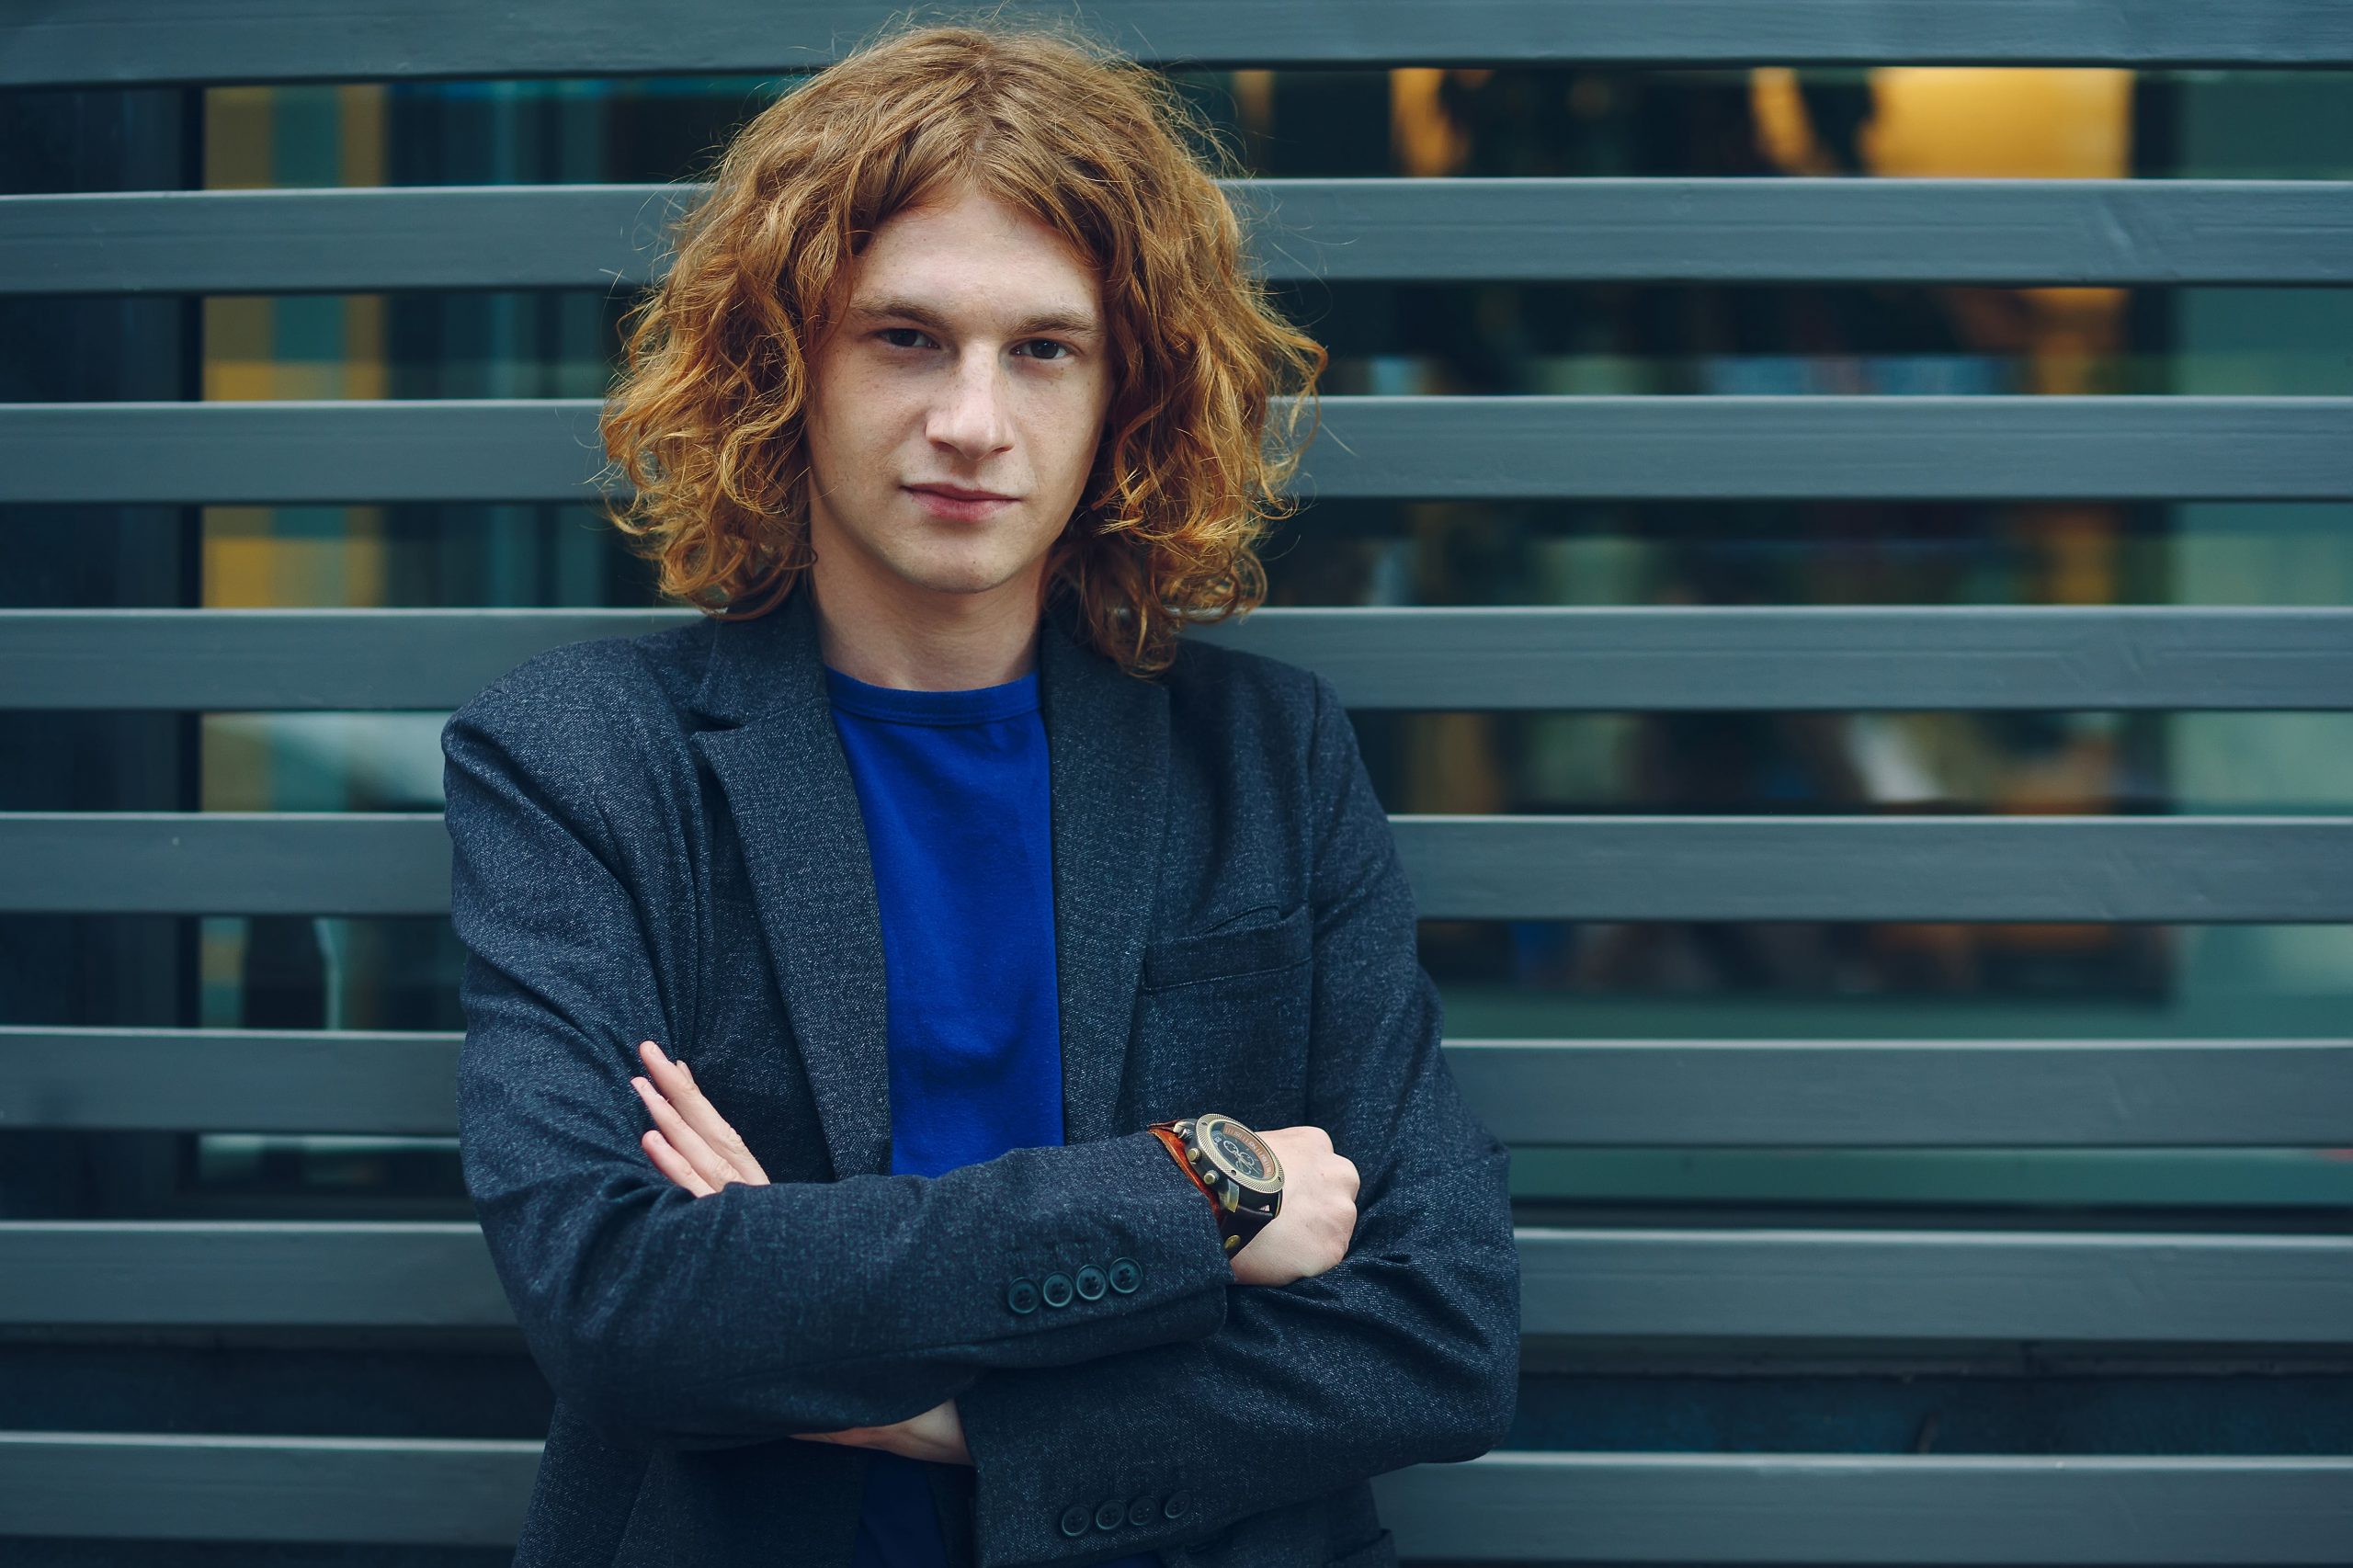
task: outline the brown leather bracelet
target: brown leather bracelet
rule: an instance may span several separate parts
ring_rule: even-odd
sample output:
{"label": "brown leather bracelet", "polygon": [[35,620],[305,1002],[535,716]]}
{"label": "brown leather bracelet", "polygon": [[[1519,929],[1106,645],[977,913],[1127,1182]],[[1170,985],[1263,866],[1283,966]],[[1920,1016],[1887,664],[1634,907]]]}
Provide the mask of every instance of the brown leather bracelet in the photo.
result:
{"label": "brown leather bracelet", "polygon": [[1211,1203],[1213,1212],[1221,1208],[1215,1196],[1194,1169],[1185,1152],[1182,1142],[1172,1131],[1164,1126],[1156,1125],[1149,1128],[1169,1152],[1179,1167]]}

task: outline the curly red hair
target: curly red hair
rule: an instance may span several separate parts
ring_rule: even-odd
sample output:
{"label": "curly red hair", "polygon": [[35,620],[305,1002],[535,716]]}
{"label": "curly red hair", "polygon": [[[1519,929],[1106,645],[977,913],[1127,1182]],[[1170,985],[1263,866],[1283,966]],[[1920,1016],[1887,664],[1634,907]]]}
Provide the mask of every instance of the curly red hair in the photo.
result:
{"label": "curly red hair", "polygon": [[[624,317],[624,359],[603,412],[602,442],[636,493],[611,519],[659,569],[661,592],[724,619],[773,610],[809,568],[807,452],[802,429],[812,346],[822,341],[846,264],[892,214],[961,185],[980,189],[1036,218],[1093,263],[1102,285],[1114,389],[1081,505],[1048,553],[1047,598],[1065,594],[1090,643],[1139,676],[1166,668],[1184,622],[1220,619],[1262,603],[1267,581],[1255,550],[1269,524],[1296,510],[1279,495],[1316,424],[1298,434],[1328,359],[1324,348],[1279,317],[1243,265],[1241,222],[1204,159],[1232,166],[1233,155],[1160,75],[1064,25],[986,20],[902,29],[864,44],[758,113],[723,148],[709,194],[675,225],[673,267]],[[1267,439],[1276,400],[1289,398],[1275,444]]]}

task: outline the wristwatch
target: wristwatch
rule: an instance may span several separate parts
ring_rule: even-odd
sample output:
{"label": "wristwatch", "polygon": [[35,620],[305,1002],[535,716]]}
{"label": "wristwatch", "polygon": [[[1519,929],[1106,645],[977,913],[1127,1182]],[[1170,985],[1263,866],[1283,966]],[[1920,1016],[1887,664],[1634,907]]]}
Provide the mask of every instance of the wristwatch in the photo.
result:
{"label": "wristwatch", "polygon": [[1253,1239],[1279,1212],[1283,1182],[1282,1167],[1272,1148],[1256,1132],[1229,1115],[1206,1111],[1196,1117],[1152,1123],[1150,1127],[1211,1200],[1229,1258]]}

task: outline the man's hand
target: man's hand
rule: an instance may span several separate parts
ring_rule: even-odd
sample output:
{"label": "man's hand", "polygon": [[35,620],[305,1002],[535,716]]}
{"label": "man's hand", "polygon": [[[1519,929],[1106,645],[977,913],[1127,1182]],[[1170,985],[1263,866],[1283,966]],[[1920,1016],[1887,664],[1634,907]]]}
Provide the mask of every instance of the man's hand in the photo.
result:
{"label": "man's hand", "polygon": [[[647,1040],[639,1048],[649,1076],[631,1079],[656,1122],[642,1138],[642,1145],[661,1173],[699,1198],[712,1195],[730,1182],[766,1187],[770,1180],[735,1131],[700,1091],[684,1062],[668,1060],[655,1042]],[[972,1464],[953,1399],[915,1416],[892,1425],[791,1435],[801,1439],[881,1449],[917,1460]]]}
{"label": "man's hand", "polygon": [[1351,1161],[1335,1152],[1327,1131],[1311,1124],[1260,1131],[1283,1166],[1282,1202],[1278,1216],[1233,1255],[1230,1263],[1237,1283],[1279,1286],[1327,1271],[1345,1257],[1357,1222],[1356,1198],[1359,1189],[1359,1174]]}
{"label": "man's hand", "polygon": [[910,1458],[948,1463],[972,1464],[955,1402],[951,1399],[916,1416],[889,1426],[854,1428],[834,1433],[792,1435],[803,1439],[880,1449]]}
{"label": "man's hand", "polygon": [[730,1181],[766,1187],[769,1179],[731,1125],[724,1120],[696,1085],[683,1062],[672,1062],[651,1040],[639,1047],[652,1078],[631,1079],[653,1115],[656,1126],[642,1135],[641,1144],[660,1171],[696,1197],[710,1196]]}

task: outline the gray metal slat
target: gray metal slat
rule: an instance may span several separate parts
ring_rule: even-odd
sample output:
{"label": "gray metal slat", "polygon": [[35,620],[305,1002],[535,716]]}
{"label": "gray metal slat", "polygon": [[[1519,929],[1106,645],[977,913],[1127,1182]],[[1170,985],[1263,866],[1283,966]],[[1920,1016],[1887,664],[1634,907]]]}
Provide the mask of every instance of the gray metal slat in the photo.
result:
{"label": "gray metal slat", "polygon": [[95,1128],[274,1133],[319,1133],[454,1138],[456,1074],[461,1031],[288,1030],[0,1025],[0,1128]]}
{"label": "gray metal slat", "polygon": [[[1449,1039],[1444,1050],[1467,1103],[1506,1143],[1588,1147],[1966,1148],[2334,1147],[2353,1141],[2353,1040],[1652,1040]],[[0,1025],[0,1127],[108,1128],[454,1137],[459,1032],[124,1028]]]}
{"label": "gray metal slat", "polygon": [[[1855,499],[2353,500],[2353,398],[2026,395],[1949,396],[1336,396],[1320,400],[1322,426],[1290,490],[1303,497],[1472,499]],[[276,504],[597,500],[591,482],[604,468],[597,399],[28,403],[0,405],[0,502]]]}
{"label": "gray metal slat", "polygon": [[513,1316],[478,1226],[469,1221],[0,1221],[0,1324],[165,1325],[442,1329],[512,1328]]}
{"label": "gray metal slat", "polygon": [[[2078,1344],[2334,1345],[2353,1321],[2353,1236],[2297,1234],[1564,1227],[1519,1226],[1515,1233],[1522,1267],[1522,1334],[1656,1340],[1746,1338],[2008,1341]],[[512,1326],[512,1317],[478,1228],[467,1222],[0,1221],[0,1324],[485,1329]]]}
{"label": "gray metal slat", "polygon": [[[1196,67],[1575,63],[1788,64],[1827,62],[2320,66],[2353,63],[2353,16],[2327,0],[2237,0],[2222,8],[2186,0],[1977,0],[1961,6],[1881,0],[1582,0],[1569,6],[1544,0],[1288,0],[1273,5],[1231,0],[1097,0],[1086,20],[1118,50],[1154,64]],[[232,83],[696,73],[732,76],[820,67],[904,12],[872,1],[777,7],[745,0],[674,0],[657,28],[618,0],[483,8],[448,0],[388,0],[326,28],[301,0],[81,0],[74,6],[20,16],[0,32],[0,85],[214,82]],[[1036,7],[1017,0],[1008,17]]]}
{"label": "gray metal slat", "polygon": [[312,1542],[513,1547],[518,1537],[544,1444],[536,1440],[0,1431],[0,1537],[53,1537],[72,1540]]}
{"label": "gray metal slat", "polygon": [[595,480],[605,466],[597,427],[601,399],[34,403],[0,405],[0,503],[189,504],[596,502]]}
{"label": "gray metal slat", "polygon": [[1423,917],[1500,919],[2286,922],[2353,920],[2353,818],[1813,817],[1488,817],[1394,814],[1390,819]]}
{"label": "gray metal slat", "polygon": [[1810,177],[1448,176],[1236,182],[1230,187],[1266,217],[1273,241],[1261,263],[1269,278],[1386,281],[1867,282],[2156,284],[2353,282],[2353,183],[2310,180],[2097,180]]}
{"label": "gray metal slat", "polygon": [[2353,1143],[2353,1041],[2340,1040],[1563,1040],[1449,1039],[1445,1055],[1465,1098],[1504,1142],[1597,1148],[1699,1145],[1758,1148],[1967,1148],[2222,1146],[2333,1147]]}
{"label": "gray metal slat", "polygon": [[[1276,657],[1324,673],[1351,708],[1508,710],[2343,710],[2353,706],[2353,609],[2271,607],[1499,607],[1276,608],[1188,630],[1188,638]],[[0,609],[0,710],[453,710],[528,657],[574,640],[639,634],[689,623],[697,610],[497,609]]]}
{"label": "gray metal slat", "polygon": [[[1495,1451],[1465,1463],[1414,1466],[1374,1478],[1375,1503],[1404,1559],[1620,1562],[1938,1564],[2339,1564],[2353,1519],[2353,1459],[2329,1457],[1993,1456]],[[515,1542],[543,1447],[534,1441],[0,1431],[0,1533],[85,1540],[320,1540],[506,1547]]]}
{"label": "gray metal slat", "polygon": [[1376,1505],[1408,1558],[1613,1563],[2026,1564],[2343,1564],[2353,1539],[2353,1459],[2111,1456],[1575,1453],[1495,1451],[1462,1464],[1416,1466],[1375,1480]]}
{"label": "gray metal slat", "polygon": [[[2353,920],[2353,817],[1453,816],[1395,814],[1389,818],[1423,919],[2341,922]],[[448,912],[450,846],[439,813],[0,812],[0,912],[432,915]]]}
{"label": "gray metal slat", "polygon": [[667,269],[662,244],[665,226],[709,188],[704,183],[386,187],[74,193],[0,197],[0,295],[171,292],[222,294],[457,289],[626,289],[645,284]]}
{"label": "gray metal slat", "polygon": [[[2353,282],[2353,182],[2317,180],[1404,176],[1219,181],[1246,214],[1250,270],[1270,281],[1893,281],[1994,284],[2341,284]],[[460,289],[638,289],[667,272],[665,227],[710,187],[684,183],[114,192],[0,196],[0,293],[72,294],[159,291],[219,294]]]}
{"label": "gray metal slat", "polygon": [[2328,1345],[2342,1342],[2353,1319],[2353,1236],[2329,1235],[1953,1231],[1518,1227],[1523,1334],[1634,1337],[2021,1340],[2075,1344],[2180,1342]]}
{"label": "gray metal slat", "polygon": [[442,915],[449,910],[450,846],[441,813],[125,812],[0,812],[0,913],[297,914],[351,916]]}
{"label": "gray metal slat", "polygon": [[[686,624],[700,615],[694,609],[269,609],[0,610],[0,710],[453,710],[510,669],[539,653],[574,641],[646,633]],[[2286,663],[2298,668],[2317,651],[2293,654]]]}
{"label": "gray metal slat", "polygon": [[2353,614],[2275,608],[1777,607],[1625,607],[1267,608],[1241,619],[1192,628],[1187,635],[1297,663],[1328,676],[1350,708],[1597,710],[2120,710],[2353,706]]}

